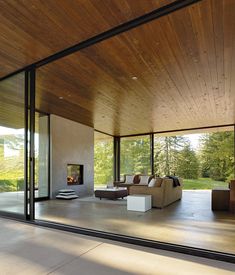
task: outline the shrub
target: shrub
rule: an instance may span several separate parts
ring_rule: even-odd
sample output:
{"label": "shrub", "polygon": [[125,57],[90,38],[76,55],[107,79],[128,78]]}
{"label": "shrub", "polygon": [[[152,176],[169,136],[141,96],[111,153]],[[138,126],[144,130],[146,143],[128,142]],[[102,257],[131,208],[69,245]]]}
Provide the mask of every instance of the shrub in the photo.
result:
{"label": "shrub", "polygon": [[0,180],[0,192],[5,192],[16,191],[16,184],[14,180],[8,180],[2,179],[4,180]]}
{"label": "shrub", "polygon": [[24,191],[24,179],[18,179],[17,182],[17,190],[20,191]]}

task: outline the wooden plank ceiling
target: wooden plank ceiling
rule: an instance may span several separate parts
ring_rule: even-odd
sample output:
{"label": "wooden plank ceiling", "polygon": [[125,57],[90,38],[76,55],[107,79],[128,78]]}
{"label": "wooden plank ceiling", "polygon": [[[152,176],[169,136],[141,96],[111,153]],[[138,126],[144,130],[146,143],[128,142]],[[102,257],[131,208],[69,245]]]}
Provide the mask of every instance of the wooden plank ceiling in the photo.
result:
{"label": "wooden plank ceiling", "polygon": [[235,55],[234,47],[235,29],[235,0],[215,1],[205,0],[194,5],[161,18],[90,47],[39,69],[37,76],[37,108],[67,117],[94,127],[99,130],[116,135],[124,135],[150,132],[228,124],[234,123]]}
{"label": "wooden plank ceiling", "polygon": [[[235,123],[235,0],[204,0],[198,3],[114,37],[42,67],[38,69],[36,86],[37,90],[36,107],[42,111],[59,115],[87,125],[104,132],[114,135],[123,135],[221,125]],[[2,70],[2,75],[35,59],[40,58],[69,45],[78,42],[118,24],[154,9],[167,1],[141,1],[110,1],[103,1],[105,9],[99,8],[98,4],[94,6],[95,1],[78,1],[84,5],[88,2],[87,11],[96,9],[95,15],[91,13],[81,28],[85,32],[77,29],[66,28],[66,20],[56,29],[55,33],[48,32],[49,41],[45,40],[40,42],[48,49],[32,51],[32,55],[18,62],[20,58],[16,55],[12,58],[18,60],[13,68],[14,62],[9,61],[11,66],[6,65]],[[62,16],[59,12],[55,18],[53,10],[52,17],[48,15],[51,21],[59,20]],[[58,36],[58,28],[64,29],[64,37]],[[70,8],[66,1],[56,1]],[[103,19],[101,24],[97,23],[96,16]],[[37,50],[37,39],[32,38]],[[42,8],[37,0],[34,5]],[[126,4],[129,12],[125,13]],[[54,1],[49,1],[49,6]],[[5,54],[0,54],[2,59]],[[71,26],[75,26],[75,20]]]}
{"label": "wooden plank ceiling", "polygon": [[36,0],[10,0],[6,1],[0,1],[0,65],[0,78],[6,75],[64,49],[123,23],[147,13],[173,1],[173,0],[94,0],[48,0],[44,1]]}
{"label": "wooden plank ceiling", "polygon": [[0,126],[11,128],[24,128],[24,121],[25,123],[24,116],[24,103],[25,105],[24,98],[24,73],[22,73],[14,76],[8,79],[6,79],[0,82]]}

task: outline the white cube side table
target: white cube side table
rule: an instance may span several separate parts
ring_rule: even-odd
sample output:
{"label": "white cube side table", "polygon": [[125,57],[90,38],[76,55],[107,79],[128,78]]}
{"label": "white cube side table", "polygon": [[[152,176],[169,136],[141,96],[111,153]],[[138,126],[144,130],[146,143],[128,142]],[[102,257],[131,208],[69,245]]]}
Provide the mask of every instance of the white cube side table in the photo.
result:
{"label": "white cube side table", "polygon": [[138,194],[140,195],[131,195],[127,196],[127,210],[136,211],[145,212],[151,209],[152,207],[152,196],[150,195],[144,195]]}

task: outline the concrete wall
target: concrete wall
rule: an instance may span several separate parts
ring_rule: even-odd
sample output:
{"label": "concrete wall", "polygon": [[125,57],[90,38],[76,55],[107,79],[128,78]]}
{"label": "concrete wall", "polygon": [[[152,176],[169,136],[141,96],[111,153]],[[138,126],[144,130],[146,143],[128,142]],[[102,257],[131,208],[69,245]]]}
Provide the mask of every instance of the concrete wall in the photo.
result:
{"label": "concrete wall", "polygon": [[38,129],[39,133],[38,138],[39,138],[38,157],[38,167],[39,171],[38,186],[38,197],[44,197],[48,196],[48,177],[49,179],[48,170],[48,151],[49,146],[48,129],[48,117],[46,116],[39,116],[39,120]]}
{"label": "concrete wall", "polygon": [[[90,127],[60,117],[51,114],[50,119],[51,143],[51,196],[53,199],[56,195],[59,189],[70,188],[76,191],[76,193],[80,196],[90,195],[93,194],[94,186],[94,129]],[[84,185],[67,185],[67,164],[80,164],[84,165]]]}

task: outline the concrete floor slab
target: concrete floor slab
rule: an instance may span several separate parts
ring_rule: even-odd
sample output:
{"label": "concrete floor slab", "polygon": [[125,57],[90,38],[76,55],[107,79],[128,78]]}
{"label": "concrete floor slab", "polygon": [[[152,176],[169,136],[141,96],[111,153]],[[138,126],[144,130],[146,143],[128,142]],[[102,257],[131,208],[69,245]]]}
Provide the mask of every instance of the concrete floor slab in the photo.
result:
{"label": "concrete floor slab", "polygon": [[[207,274],[220,275],[234,274],[235,270],[235,265],[233,264],[206,259],[170,252],[115,242],[76,234],[38,227],[5,219],[0,219],[0,242],[2,242],[4,237],[5,232],[9,227],[8,239],[4,240],[5,246],[1,248],[0,257],[0,274],[8,275],[23,274],[58,274],[75,275],[80,274],[89,275],[94,274],[98,275],[113,274],[152,274],[156,275],[172,274],[176,275],[193,274]],[[13,238],[19,232],[25,238]]]}

